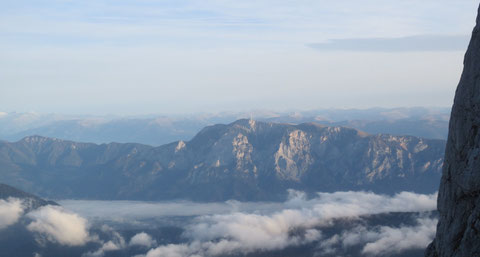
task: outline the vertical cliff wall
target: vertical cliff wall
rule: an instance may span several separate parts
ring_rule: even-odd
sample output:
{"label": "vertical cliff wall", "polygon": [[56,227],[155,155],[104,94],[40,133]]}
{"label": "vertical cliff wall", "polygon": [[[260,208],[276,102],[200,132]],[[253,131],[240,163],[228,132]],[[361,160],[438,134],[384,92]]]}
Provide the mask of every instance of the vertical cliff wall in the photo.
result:
{"label": "vertical cliff wall", "polygon": [[438,206],[440,217],[437,229],[436,237],[427,250],[426,256],[463,256],[467,257],[480,256],[480,135],[479,131],[480,123],[480,14],[479,14],[465,58],[463,74],[457,88],[450,120],[449,131],[442,177],[439,191]]}

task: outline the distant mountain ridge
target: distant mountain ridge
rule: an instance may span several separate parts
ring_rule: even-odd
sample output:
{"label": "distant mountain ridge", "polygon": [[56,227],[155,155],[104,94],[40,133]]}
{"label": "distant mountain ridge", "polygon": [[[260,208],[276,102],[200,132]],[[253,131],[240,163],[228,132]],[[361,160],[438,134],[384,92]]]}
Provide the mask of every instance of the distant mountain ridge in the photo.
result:
{"label": "distant mountain ridge", "polygon": [[448,128],[449,108],[373,108],[364,110],[348,109],[335,109],[293,112],[277,112],[261,111],[238,113],[226,113],[167,116],[163,115],[137,116],[81,116],[27,113],[0,113],[0,139],[11,141],[16,141],[31,135],[38,135],[82,142],[104,143],[115,142],[134,142],[157,146],[175,141],[192,139],[198,131],[204,127],[219,123],[226,124],[242,118],[252,118],[259,121],[297,124],[314,122],[329,126],[342,126],[358,129],[373,134],[379,133],[399,135],[409,135],[427,138],[440,139],[446,139]]}
{"label": "distant mountain ridge", "polygon": [[341,127],[328,127],[312,123],[295,125],[264,122],[244,119],[225,125],[208,126],[202,130],[189,142],[180,141],[157,147],[131,143],[125,144],[114,143],[97,145],[89,143],[80,143],[36,136],[27,137],[15,143],[0,142],[0,165],[4,170],[0,175],[0,180],[38,194],[54,198],[117,199],[164,200],[181,198],[202,201],[212,201],[233,199],[242,200],[282,200],[289,188],[310,192],[348,190],[370,190],[382,193],[392,193],[405,190],[427,193],[436,191],[440,178],[445,146],[445,141],[419,138],[411,136],[371,135],[353,129]]}

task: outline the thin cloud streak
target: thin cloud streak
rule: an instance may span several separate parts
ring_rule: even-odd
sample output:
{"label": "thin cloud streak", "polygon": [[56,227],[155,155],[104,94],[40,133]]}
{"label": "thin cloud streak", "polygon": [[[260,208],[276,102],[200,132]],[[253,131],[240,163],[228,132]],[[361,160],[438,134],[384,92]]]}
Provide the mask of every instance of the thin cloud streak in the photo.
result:
{"label": "thin cloud streak", "polygon": [[338,39],[333,39],[323,43],[317,43],[309,44],[310,47],[320,51],[342,51],[375,52],[404,52],[441,51],[466,51],[470,37],[466,35],[417,35],[419,36],[414,36],[394,38],[360,38]]}
{"label": "thin cloud streak", "polygon": [[[133,36],[150,38],[154,40],[165,41],[165,36],[178,38],[177,43],[192,37],[212,42],[233,36],[233,39],[245,39],[256,41],[280,41],[299,42],[310,39],[326,39],[333,36],[345,37],[349,35],[353,37],[364,36],[370,37],[379,36],[403,36],[428,33],[457,33],[460,27],[465,32],[471,29],[460,26],[470,20],[464,11],[468,7],[477,5],[476,1],[463,1],[459,3],[453,3],[433,1],[392,1],[378,0],[333,2],[329,1],[245,1],[214,1],[197,1],[163,2],[159,3],[138,1],[132,2],[84,1],[76,3],[54,3],[46,1],[29,5],[10,3],[1,17],[0,33],[4,32],[8,35],[19,35],[24,34],[74,37],[80,42],[94,41],[101,42],[106,38],[126,39]],[[430,21],[444,16],[442,21],[435,23]],[[200,37],[206,33],[209,37]],[[437,12],[429,12],[433,8]]]}

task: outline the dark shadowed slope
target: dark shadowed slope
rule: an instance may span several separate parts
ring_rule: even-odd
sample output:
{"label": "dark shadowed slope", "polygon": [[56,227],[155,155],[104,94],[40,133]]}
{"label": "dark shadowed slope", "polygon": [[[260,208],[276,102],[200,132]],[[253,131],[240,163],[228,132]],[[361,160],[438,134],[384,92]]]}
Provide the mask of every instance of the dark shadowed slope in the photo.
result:
{"label": "dark shadowed slope", "polygon": [[480,256],[480,135],[479,131],[480,123],[480,17],[479,14],[468,50],[465,56],[464,69],[460,82],[457,89],[451,116],[445,159],[438,200],[438,209],[440,213],[440,217],[435,240],[429,247],[426,256],[440,256],[445,257],[460,256],[465,257]]}
{"label": "dark shadowed slope", "polygon": [[18,189],[5,184],[0,184],[0,199],[6,200],[9,198],[17,198],[22,200],[25,207],[26,207],[26,211],[27,211],[38,208],[42,206],[49,205],[58,205],[58,204],[52,201],[48,201],[40,198],[36,196],[25,192]]}

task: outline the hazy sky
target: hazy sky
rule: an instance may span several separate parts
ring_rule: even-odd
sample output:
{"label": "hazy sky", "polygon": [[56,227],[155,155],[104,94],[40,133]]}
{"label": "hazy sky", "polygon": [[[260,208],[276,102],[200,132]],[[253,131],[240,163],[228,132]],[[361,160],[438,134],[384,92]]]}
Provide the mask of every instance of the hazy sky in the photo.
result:
{"label": "hazy sky", "polygon": [[146,0],[22,1],[0,0],[0,111],[24,111],[99,114],[113,113],[122,114],[215,112],[229,110],[271,109],[276,110],[329,108],[353,108],[411,106],[450,106],[461,71],[462,61],[475,20],[478,0],[315,0],[238,0],[160,1]]}

